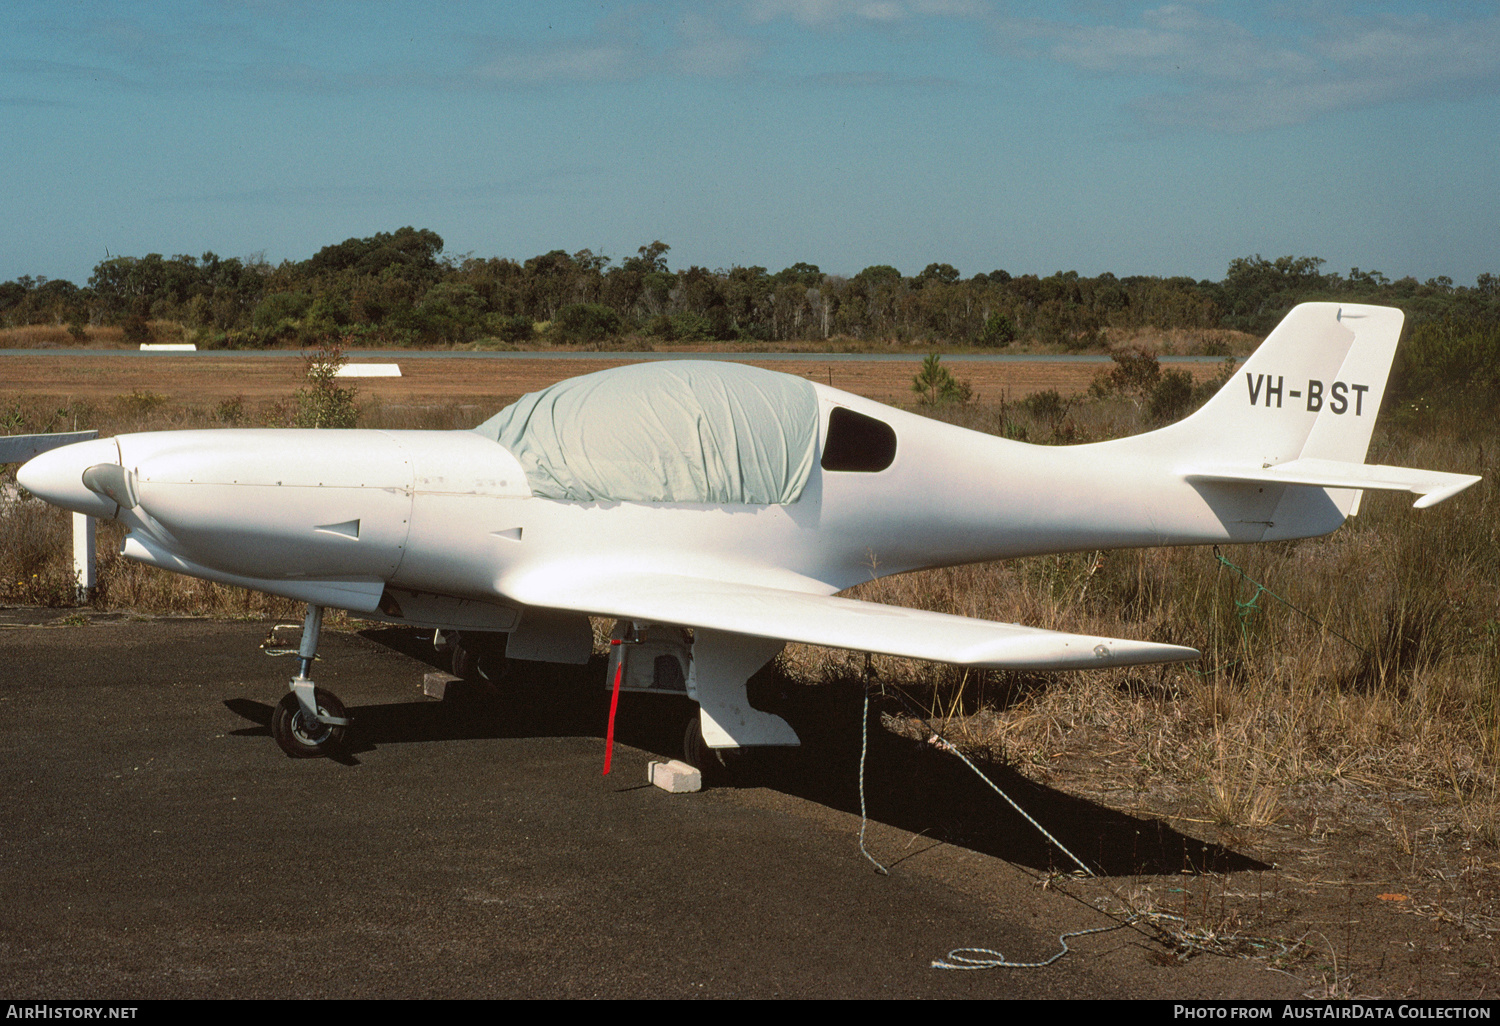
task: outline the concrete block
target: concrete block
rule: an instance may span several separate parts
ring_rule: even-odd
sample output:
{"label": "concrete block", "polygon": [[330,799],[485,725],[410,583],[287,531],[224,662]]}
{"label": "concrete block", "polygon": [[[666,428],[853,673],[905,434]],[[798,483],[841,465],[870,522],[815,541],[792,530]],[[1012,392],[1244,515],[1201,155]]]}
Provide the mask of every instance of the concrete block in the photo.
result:
{"label": "concrete block", "polygon": [[679,760],[674,760],[665,763],[653,761],[648,764],[648,780],[654,785],[672,793],[690,793],[700,791],[702,787],[702,777],[699,770]]}
{"label": "concrete block", "polygon": [[426,697],[443,700],[449,684],[460,682],[461,678],[448,673],[434,671],[425,674],[423,680],[423,692]]}

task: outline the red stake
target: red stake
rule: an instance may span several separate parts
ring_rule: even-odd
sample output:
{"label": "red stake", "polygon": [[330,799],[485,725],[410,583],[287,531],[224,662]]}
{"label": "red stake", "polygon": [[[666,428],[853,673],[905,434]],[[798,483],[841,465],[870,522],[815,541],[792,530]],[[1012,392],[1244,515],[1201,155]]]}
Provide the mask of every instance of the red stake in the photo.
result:
{"label": "red stake", "polygon": [[[623,669],[624,654],[621,650],[613,685],[613,689],[608,721],[606,740],[606,750],[602,775],[606,775],[610,773],[616,713]],[[621,645],[620,641],[611,640],[611,645]]]}

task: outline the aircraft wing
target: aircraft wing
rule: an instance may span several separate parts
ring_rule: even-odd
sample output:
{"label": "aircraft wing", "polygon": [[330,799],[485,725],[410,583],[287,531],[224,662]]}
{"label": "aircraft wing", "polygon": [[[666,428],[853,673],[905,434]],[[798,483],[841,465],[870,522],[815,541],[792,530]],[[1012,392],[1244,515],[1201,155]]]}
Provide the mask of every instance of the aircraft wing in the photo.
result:
{"label": "aircraft wing", "polygon": [[713,629],[738,634],[983,668],[1026,670],[1066,670],[1191,660],[1200,657],[1197,650],[1181,646],[1072,634],[791,590],[684,576],[639,574],[599,577],[533,571],[520,579],[504,582],[503,594],[525,604],[647,622]]}
{"label": "aircraft wing", "polygon": [[1231,468],[1190,471],[1187,476],[1188,481],[1229,481],[1303,485],[1327,488],[1363,489],[1406,491],[1420,496],[1413,505],[1417,508],[1427,508],[1453,496],[1482,479],[1478,476],[1378,465],[1370,465],[1323,459],[1303,458],[1263,468]]}

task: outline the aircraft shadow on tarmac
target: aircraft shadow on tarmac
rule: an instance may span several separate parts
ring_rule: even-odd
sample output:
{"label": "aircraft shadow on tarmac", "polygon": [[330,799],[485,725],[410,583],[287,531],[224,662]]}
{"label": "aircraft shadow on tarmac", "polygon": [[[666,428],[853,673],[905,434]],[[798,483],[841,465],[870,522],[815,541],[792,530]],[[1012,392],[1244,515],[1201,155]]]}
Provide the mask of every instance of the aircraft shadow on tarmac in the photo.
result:
{"label": "aircraft shadow on tarmac", "polygon": [[[495,685],[451,683],[444,699],[351,707],[351,748],[339,761],[356,765],[359,756],[385,745],[485,738],[604,737],[609,701],[602,657],[580,667],[514,662],[503,681]],[[1076,867],[957,758],[932,745],[889,732],[872,709],[864,787],[869,818],[929,838],[931,843],[949,843],[1041,871],[1071,871]],[[1030,781],[1005,765],[983,765],[986,774],[1095,872],[1111,876],[1266,870],[1271,866],[1225,847],[1186,836],[1161,821],[1138,818]],[[800,749],[757,751],[733,766],[732,786],[766,787],[858,816],[861,695],[856,687],[801,688],[805,695],[765,703],[793,723],[804,743]],[[614,728],[618,743],[680,759],[685,728],[697,707],[682,696],[622,694]],[[361,631],[362,637],[439,669],[444,661],[425,638],[408,629],[386,628]],[[257,726],[233,732],[239,736],[269,736],[271,706],[246,699],[229,699],[223,704]],[[894,861],[924,850],[917,844]]]}

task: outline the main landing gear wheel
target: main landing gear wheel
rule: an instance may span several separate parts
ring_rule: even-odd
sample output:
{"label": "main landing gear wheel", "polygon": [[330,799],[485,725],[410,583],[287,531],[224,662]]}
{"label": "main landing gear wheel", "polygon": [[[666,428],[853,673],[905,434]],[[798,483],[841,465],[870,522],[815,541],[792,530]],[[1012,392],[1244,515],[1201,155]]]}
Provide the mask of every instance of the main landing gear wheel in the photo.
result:
{"label": "main landing gear wheel", "polygon": [[[347,729],[341,725],[329,725],[310,719],[302,709],[295,693],[287,693],[276,706],[271,721],[271,732],[277,743],[288,756],[295,758],[312,758],[332,755],[343,751]],[[318,713],[346,719],[346,712],[340,701],[331,692],[318,688],[314,692]]]}
{"label": "main landing gear wheel", "polygon": [[455,632],[448,640],[453,675],[475,684],[496,685],[507,675],[508,665],[504,654],[505,644],[503,635],[499,640],[481,635],[466,635]]}

